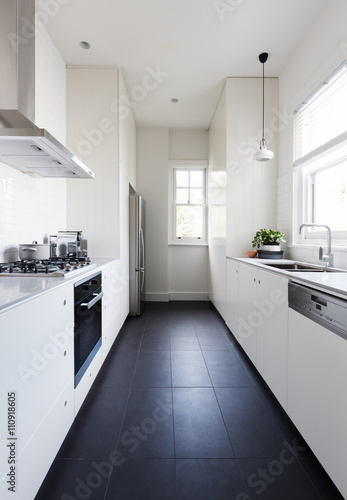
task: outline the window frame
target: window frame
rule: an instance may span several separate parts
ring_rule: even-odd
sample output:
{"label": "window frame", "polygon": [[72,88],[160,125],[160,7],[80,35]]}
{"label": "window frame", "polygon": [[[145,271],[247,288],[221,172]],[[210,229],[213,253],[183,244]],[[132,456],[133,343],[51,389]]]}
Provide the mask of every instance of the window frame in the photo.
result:
{"label": "window frame", "polygon": [[[299,236],[298,232],[299,226],[303,223],[308,223],[313,222],[319,224],[325,224],[329,221],[322,221],[312,220],[313,213],[314,193],[314,187],[311,182],[312,176],[314,173],[333,166],[347,160],[347,131],[329,140],[317,148],[298,158],[295,157],[295,144],[296,132],[295,128],[296,122],[294,118],[293,131],[294,145],[293,186],[293,243],[301,245],[312,246],[319,244],[325,245],[327,238],[327,231],[322,228],[305,228]],[[332,237],[334,240],[334,246],[347,247],[347,226],[345,230],[332,230]],[[308,100],[317,93],[321,91],[322,86],[344,66],[347,72],[346,60],[336,68],[336,70],[306,99]],[[300,111],[301,105],[295,111]]]}
{"label": "window frame", "polygon": [[[169,208],[168,213],[168,245],[178,245],[207,246],[207,209],[207,170],[208,164],[207,160],[178,160],[169,162],[169,181],[168,204]],[[203,186],[204,198],[204,203],[196,205],[198,206],[202,206],[203,212],[203,234],[202,238],[192,237],[182,237],[180,238],[176,236],[176,207],[179,205],[185,205],[180,203],[176,204],[175,192],[176,187],[175,174],[176,170],[187,170],[191,171],[196,170],[204,172]]]}

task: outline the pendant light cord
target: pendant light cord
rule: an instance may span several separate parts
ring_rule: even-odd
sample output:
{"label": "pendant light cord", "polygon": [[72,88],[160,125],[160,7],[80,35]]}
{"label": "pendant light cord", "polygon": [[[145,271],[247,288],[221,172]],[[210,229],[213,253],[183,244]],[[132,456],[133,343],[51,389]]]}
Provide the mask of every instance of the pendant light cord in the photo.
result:
{"label": "pendant light cord", "polygon": [[264,64],[266,63],[263,63],[263,129],[262,138],[264,141],[264,127],[265,129],[264,125],[265,121],[264,123]]}

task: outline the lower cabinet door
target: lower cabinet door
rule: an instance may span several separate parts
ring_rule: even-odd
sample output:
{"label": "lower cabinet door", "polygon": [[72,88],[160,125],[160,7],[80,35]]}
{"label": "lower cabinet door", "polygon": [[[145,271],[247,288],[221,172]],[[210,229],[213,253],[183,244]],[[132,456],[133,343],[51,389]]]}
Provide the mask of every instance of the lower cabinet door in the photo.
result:
{"label": "lower cabinet door", "polygon": [[[40,487],[74,419],[74,388],[73,377],[71,379],[54,403],[49,411],[43,418],[39,426],[22,448],[21,442],[21,434],[16,435],[17,439],[9,442],[12,443],[13,451],[12,457],[14,461],[12,465],[7,463],[8,476],[2,479],[0,483],[0,498],[6,500],[10,499],[23,500],[34,499],[36,494]],[[18,405],[17,413],[26,411]],[[12,473],[12,483],[7,481],[11,480]],[[8,489],[12,486],[14,490]],[[8,454],[10,456],[11,450],[10,450]],[[10,469],[11,466],[15,468]]]}
{"label": "lower cabinet door", "polygon": [[347,373],[347,341],[295,311],[289,309],[288,352],[288,414],[344,497],[347,498],[347,476],[346,472],[347,454],[347,434],[346,430],[347,414],[347,393],[346,389]]}

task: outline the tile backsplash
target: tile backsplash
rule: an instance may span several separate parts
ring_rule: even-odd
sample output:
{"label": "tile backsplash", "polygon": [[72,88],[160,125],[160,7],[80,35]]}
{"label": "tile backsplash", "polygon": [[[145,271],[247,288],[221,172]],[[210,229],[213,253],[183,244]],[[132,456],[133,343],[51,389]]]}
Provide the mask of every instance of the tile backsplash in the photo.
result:
{"label": "tile backsplash", "polygon": [[5,262],[18,259],[18,243],[30,243],[35,240],[41,243],[52,234],[56,234],[57,231],[66,229],[66,179],[41,179],[33,178],[1,163],[0,164],[0,261]]}

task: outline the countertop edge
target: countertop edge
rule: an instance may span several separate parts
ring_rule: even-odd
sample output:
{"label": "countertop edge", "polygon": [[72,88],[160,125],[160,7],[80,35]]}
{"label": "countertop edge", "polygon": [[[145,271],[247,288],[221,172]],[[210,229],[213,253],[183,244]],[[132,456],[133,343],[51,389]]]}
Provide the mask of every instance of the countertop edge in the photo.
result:
{"label": "countertop edge", "polygon": [[[4,313],[15,307],[19,306],[52,290],[70,283],[75,283],[90,275],[94,274],[102,270],[102,268],[111,263],[120,261],[116,258],[97,258],[91,261],[97,265],[90,268],[86,266],[85,271],[63,277],[36,277],[32,276],[28,277],[21,276],[17,277],[7,277],[9,276],[0,277],[0,314]],[[32,289],[24,290],[20,291],[20,286],[28,283],[32,285]],[[34,289],[34,285],[41,288]]]}
{"label": "countertop edge", "polygon": [[[290,271],[273,268],[265,264],[274,263],[286,263],[301,262],[296,260],[282,259],[259,259],[227,256],[227,259],[238,261],[278,275],[288,279],[288,281],[299,283],[303,285],[335,295],[345,299],[347,298],[347,270],[336,271],[329,273],[306,272],[304,273],[296,272],[294,276]],[[342,287],[341,283],[342,281],[345,281]],[[307,262],[302,262],[303,264],[307,264]],[[344,276],[344,280],[340,279]]]}

